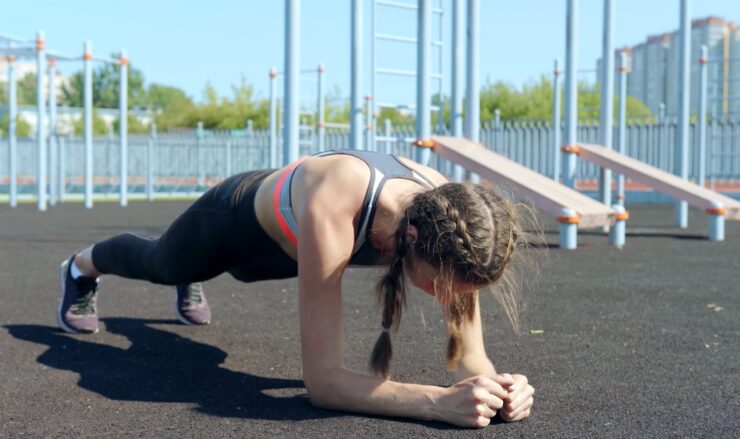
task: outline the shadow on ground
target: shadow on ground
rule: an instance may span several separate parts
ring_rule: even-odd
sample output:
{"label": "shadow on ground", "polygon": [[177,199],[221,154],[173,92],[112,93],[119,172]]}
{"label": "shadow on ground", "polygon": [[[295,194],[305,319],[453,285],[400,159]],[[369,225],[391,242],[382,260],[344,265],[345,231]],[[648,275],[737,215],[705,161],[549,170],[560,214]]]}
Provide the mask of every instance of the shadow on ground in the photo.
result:
{"label": "shadow on ground", "polygon": [[[166,320],[147,320],[124,318],[103,318],[107,331],[124,336],[131,342],[131,347],[125,349],[89,341],[68,335],[56,328],[38,325],[6,325],[7,330],[15,338],[48,346],[48,350],[38,357],[37,362],[56,369],[72,371],[80,375],[79,386],[113,400],[126,401],[196,403],[197,411],[217,416],[273,420],[293,420],[316,419],[344,416],[340,413],[316,409],[309,403],[302,380],[267,378],[229,370],[220,366],[228,354],[219,348],[185,338],[174,333],[153,328],[151,324],[172,323]],[[301,395],[282,397],[269,396],[265,392],[281,389],[296,389]]]}
{"label": "shadow on ground", "polygon": [[[39,356],[37,362],[53,368],[79,373],[79,386],[111,400],[164,403],[194,403],[198,412],[216,416],[250,419],[292,421],[335,418],[349,415],[344,413],[320,409],[311,405],[302,380],[261,377],[220,367],[228,354],[219,348],[149,326],[155,324],[171,324],[173,320],[150,320],[127,318],[103,318],[105,331],[126,337],[132,343],[128,349],[87,341],[81,337],[68,335],[56,327],[37,325],[4,325],[10,335],[18,339],[48,346],[48,350]],[[439,422],[365,415],[369,418],[392,420],[409,424],[419,424],[439,430],[454,430],[460,428],[449,424]],[[265,393],[293,388],[289,393],[301,395],[278,397]],[[493,424],[503,423],[500,419],[495,418]]]}

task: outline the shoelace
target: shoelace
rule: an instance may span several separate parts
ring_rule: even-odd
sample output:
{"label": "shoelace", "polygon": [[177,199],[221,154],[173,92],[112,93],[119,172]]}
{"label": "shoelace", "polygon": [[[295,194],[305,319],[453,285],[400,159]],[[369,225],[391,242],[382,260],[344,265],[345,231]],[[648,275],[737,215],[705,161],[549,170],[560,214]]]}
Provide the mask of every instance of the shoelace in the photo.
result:
{"label": "shoelace", "polygon": [[77,284],[80,295],[75,303],[78,314],[89,314],[94,312],[93,305],[98,285],[94,280],[89,282],[85,281],[78,281]]}
{"label": "shoelace", "polygon": [[202,296],[201,291],[202,293],[201,284],[199,283],[191,283],[193,284],[188,284],[187,289],[187,300],[192,304],[200,304],[202,301]]}

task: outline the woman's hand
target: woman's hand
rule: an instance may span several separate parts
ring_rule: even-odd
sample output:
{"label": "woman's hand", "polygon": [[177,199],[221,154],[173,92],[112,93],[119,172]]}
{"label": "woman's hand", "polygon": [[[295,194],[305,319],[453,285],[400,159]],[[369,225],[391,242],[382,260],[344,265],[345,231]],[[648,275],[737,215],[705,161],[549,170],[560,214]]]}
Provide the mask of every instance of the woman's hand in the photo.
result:
{"label": "woman's hand", "polygon": [[519,421],[529,416],[533,401],[534,388],[528,382],[526,376],[515,374],[516,375],[502,374],[512,379],[514,383],[507,387],[508,394],[504,401],[503,407],[499,412],[500,416],[503,420],[508,422]]}
{"label": "woman's hand", "polygon": [[500,375],[493,377],[479,375],[461,381],[446,389],[444,395],[437,400],[437,409],[441,420],[460,426],[481,428],[489,425],[491,418],[495,416],[498,410],[504,406],[504,401],[510,396],[506,388],[514,383],[513,378]]}

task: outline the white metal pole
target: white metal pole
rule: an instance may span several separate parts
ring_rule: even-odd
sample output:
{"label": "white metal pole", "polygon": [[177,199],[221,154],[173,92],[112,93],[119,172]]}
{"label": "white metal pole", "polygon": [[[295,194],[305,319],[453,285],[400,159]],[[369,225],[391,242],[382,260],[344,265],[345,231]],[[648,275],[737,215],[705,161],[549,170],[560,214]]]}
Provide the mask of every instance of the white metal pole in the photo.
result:
{"label": "white metal pole", "polygon": [[[479,0],[468,0],[467,23],[467,57],[466,104],[465,133],[467,138],[475,142],[480,141],[480,103],[479,80],[479,54],[478,50],[479,40]],[[479,176],[475,174],[470,175],[471,181],[475,183],[479,183]]]}
{"label": "white metal pole", "polygon": [[569,187],[574,188],[575,184],[576,163],[577,158],[573,148],[577,146],[577,111],[578,105],[577,74],[576,70],[577,62],[577,12],[578,4],[577,0],[567,0],[566,52],[565,83],[565,132],[563,160],[563,183]]}
{"label": "white metal pole", "polygon": [[85,163],[85,189],[84,204],[86,208],[93,208],[93,141],[93,122],[92,113],[93,109],[92,94],[92,82],[93,78],[92,65],[92,45],[89,40],[85,42],[83,55],[84,65],[84,89],[83,93],[84,125]]}
{"label": "white metal pole", "polygon": [[[453,0],[452,27],[452,46],[451,79],[452,85],[450,109],[451,125],[452,136],[457,137],[463,137],[463,90],[464,44],[465,28],[464,21],[465,17],[464,12],[464,0]],[[464,168],[456,163],[453,167],[453,180],[460,183],[464,177]]]}
{"label": "white metal pole", "polygon": [[283,164],[284,166],[295,161],[299,158],[299,132],[300,90],[299,86],[300,58],[300,0],[286,0],[286,8],[285,29],[286,33],[285,44],[285,62],[284,69],[285,75],[284,98],[285,102],[284,113]]}
{"label": "white metal pole", "polygon": [[[17,207],[17,143],[16,130],[17,108],[17,89],[16,74],[15,57],[10,55],[6,58],[8,67],[8,103],[9,109],[8,113],[9,119],[8,124],[9,152],[8,156],[9,164],[9,203],[10,207]],[[11,48],[13,47],[11,42]]]}
{"label": "white metal pole", "polygon": [[[690,0],[680,0],[681,10],[679,58],[679,78],[676,91],[679,104],[679,111],[678,132],[675,149],[675,174],[688,181],[688,148],[690,135],[689,128],[690,75],[691,24],[690,13]],[[686,201],[678,200],[675,206],[675,221],[677,226],[681,228],[688,228],[688,205]]]}
{"label": "white metal pole", "polygon": [[44,100],[44,74],[46,70],[45,46],[44,33],[40,30],[37,34],[36,45],[36,53],[37,57],[36,61],[37,67],[36,90],[37,94],[37,131],[38,153],[37,194],[37,207],[39,211],[45,211],[47,207],[46,167],[47,163],[46,128],[45,104]]}
{"label": "white metal pole", "polygon": [[350,143],[349,147],[353,149],[363,149],[362,142],[362,114],[361,89],[363,57],[362,49],[363,31],[363,20],[364,4],[363,0],[352,0],[351,13],[351,84],[350,107]]}
{"label": "white metal pole", "polygon": [[128,114],[127,112],[128,104],[127,100],[128,90],[128,83],[127,79],[128,71],[128,58],[125,50],[121,50],[119,62],[120,66],[119,75],[119,129],[120,151],[119,203],[121,207],[127,206],[127,188],[128,167],[127,160],[128,154],[127,130],[128,132],[127,121]]}
{"label": "white metal pole", "polygon": [[[431,136],[431,118],[430,109],[431,105],[430,96],[430,73],[431,25],[431,4],[430,0],[418,0],[417,37],[417,93],[416,116],[416,137],[420,140],[428,140]],[[424,165],[428,165],[431,155],[429,148],[418,148],[416,152],[416,160]]]}
{"label": "white metal pole", "polygon": [[58,179],[57,174],[59,169],[58,164],[58,151],[56,137],[57,133],[56,90],[56,60],[49,57],[48,63],[49,87],[48,85],[49,95],[48,99],[49,115],[49,179],[50,193],[49,202],[52,207],[56,204],[58,197]]}
{"label": "white metal pole", "polygon": [[552,170],[552,177],[555,181],[559,181],[560,177],[561,136],[560,97],[560,78],[561,72],[558,66],[558,61],[557,58],[554,62],[553,79],[553,154],[552,158],[553,162]]}
{"label": "white metal pole", "polygon": [[[603,46],[602,54],[600,128],[600,141],[601,145],[608,149],[612,149],[613,123],[614,79],[614,50],[613,46],[614,34],[614,0],[604,0]],[[600,198],[603,204],[607,205],[611,205],[611,200],[612,174],[610,169],[603,167],[600,170],[599,186]]]}

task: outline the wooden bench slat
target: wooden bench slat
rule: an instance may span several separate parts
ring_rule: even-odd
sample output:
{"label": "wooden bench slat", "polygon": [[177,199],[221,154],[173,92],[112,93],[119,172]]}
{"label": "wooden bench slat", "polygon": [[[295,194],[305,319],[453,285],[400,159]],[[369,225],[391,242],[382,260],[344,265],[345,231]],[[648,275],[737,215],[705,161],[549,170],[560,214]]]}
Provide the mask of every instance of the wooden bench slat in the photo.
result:
{"label": "wooden bench slat", "polygon": [[610,169],[638,182],[648,185],[657,191],[678,199],[684,200],[693,206],[703,210],[711,208],[713,201],[719,201],[727,211],[727,219],[740,220],[740,202],[732,198],[700,186],[694,183],[640,161],[599,145],[579,143],[580,150],[579,157],[596,165]]}
{"label": "wooden bench slat", "polygon": [[561,216],[561,210],[566,207],[574,210],[582,217],[579,227],[586,228],[610,224],[613,220],[614,211],[609,207],[532,170],[491,151],[468,139],[444,136],[434,136],[432,140],[437,154],[462,166],[494,182],[503,189],[512,191],[517,197],[530,201],[538,208],[553,216]]}

